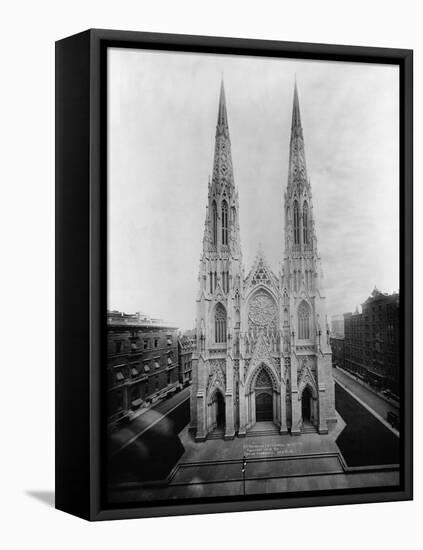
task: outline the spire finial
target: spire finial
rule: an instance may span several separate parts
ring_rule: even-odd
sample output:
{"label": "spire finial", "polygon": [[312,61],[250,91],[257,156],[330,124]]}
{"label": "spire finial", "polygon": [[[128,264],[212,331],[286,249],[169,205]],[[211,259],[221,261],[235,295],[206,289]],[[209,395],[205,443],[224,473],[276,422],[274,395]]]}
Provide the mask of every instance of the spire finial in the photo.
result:
{"label": "spire finial", "polygon": [[220,90],[219,107],[218,116],[218,120],[217,122],[218,126],[226,126],[228,125],[227,116],[226,105],[225,92],[223,76],[223,71],[222,73],[221,86]]}
{"label": "spire finial", "polygon": [[301,122],[300,111],[298,93],[298,89],[296,75],[295,73],[294,92],[293,106],[292,117],[292,127],[291,129],[293,132],[294,128],[301,128]]}

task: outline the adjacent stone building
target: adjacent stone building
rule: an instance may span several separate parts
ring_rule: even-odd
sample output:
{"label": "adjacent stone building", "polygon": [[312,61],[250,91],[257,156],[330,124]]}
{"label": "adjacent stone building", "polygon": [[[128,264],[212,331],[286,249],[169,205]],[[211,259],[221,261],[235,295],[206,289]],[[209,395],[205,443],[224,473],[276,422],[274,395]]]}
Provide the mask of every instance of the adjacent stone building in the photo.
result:
{"label": "adjacent stone building", "polygon": [[153,319],[143,314],[128,314],[112,311],[107,315],[108,347],[107,365],[108,373],[108,417],[109,425],[126,418],[131,418],[137,410],[167,396],[179,387],[179,372],[177,328],[164,323],[157,319]]}
{"label": "adjacent stone building", "polygon": [[362,313],[357,312],[344,314],[345,339],[344,344],[344,368],[380,389],[388,389],[397,394],[399,393],[399,381],[400,375],[399,352],[400,341],[399,328],[399,293],[385,294],[375,288],[370,296],[362,305]]}
{"label": "adjacent stone building", "polygon": [[179,381],[182,386],[186,386],[192,383],[192,357],[195,346],[194,340],[186,334],[178,336],[179,371]]}
{"label": "adjacent stone building", "polygon": [[343,338],[344,336],[344,316],[342,315],[335,315],[331,317],[331,337],[339,338]]}
{"label": "adjacent stone building", "polygon": [[335,367],[345,368],[345,352],[344,337],[335,336],[331,336],[330,341],[332,353],[332,365]]}
{"label": "adjacent stone building", "polygon": [[288,182],[284,198],[285,242],[281,244],[280,270],[276,273],[271,270],[261,250],[249,272],[244,271],[240,238],[238,191],[235,187],[224,85],[222,81],[219,104],[212,179],[209,183],[202,253],[200,264],[196,327],[197,348],[193,360],[193,384],[191,404],[191,429],[197,440],[203,440],[212,432],[227,438],[246,435],[260,421],[264,428],[270,425],[281,433],[299,434],[311,430],[327,434],[330,423],[336,423],[329,329],[326,318],[321,261],[318,252],[310,181],[307,173],[297,85],[294,91],[289,159]]}

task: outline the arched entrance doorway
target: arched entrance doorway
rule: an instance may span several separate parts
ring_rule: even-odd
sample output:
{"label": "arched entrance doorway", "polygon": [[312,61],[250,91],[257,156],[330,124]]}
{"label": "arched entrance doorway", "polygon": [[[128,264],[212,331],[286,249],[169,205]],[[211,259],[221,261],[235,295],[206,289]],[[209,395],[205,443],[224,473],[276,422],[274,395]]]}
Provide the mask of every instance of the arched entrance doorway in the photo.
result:
{"label": "arched entrance doorway", "polygon": [[275,410],[277,406],[277,399],[275,399],[275,393],[271,377],[268,368],[262,363],[252,383],[252,390],[250,394],[250,425],[252,430],[256,429],[261,430],[265,429],[263,422],[264,423],[274,423],[277,417],[277,411]]}
{"label": "arched entrance doorway", "polygon": [[271,394],[266,392],[258,393],[256,391],[256,422],[265,422],[273,420],[273,398]]}
{"label": "arched entrance doorway", "polygon": [[216,400],[215,404],[216,410],[216,427],[219,429],[224,429],[225,425],[225,404],[224,399],[221,393],[220,392],[216,392]]}
{"label": "arched entrance doorway", "polygon": [[302,415],[303,423],[312,423],[313,419],[312,412],[312,394],[308,386],[304,388],[302,396]]}

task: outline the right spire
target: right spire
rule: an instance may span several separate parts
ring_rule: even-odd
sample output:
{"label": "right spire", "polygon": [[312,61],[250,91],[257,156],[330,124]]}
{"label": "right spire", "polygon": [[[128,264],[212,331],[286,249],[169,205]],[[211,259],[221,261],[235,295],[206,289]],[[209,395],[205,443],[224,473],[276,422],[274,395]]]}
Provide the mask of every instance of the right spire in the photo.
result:
{"label": "right spire", "polygon": [[301,122],[299,99],[297,83],[295,80],[294,89],[291,130],[290,147],[289,166],[288,187],[291,188],[296,187],[302,190],[302,188],[308,184],[303,133]]}

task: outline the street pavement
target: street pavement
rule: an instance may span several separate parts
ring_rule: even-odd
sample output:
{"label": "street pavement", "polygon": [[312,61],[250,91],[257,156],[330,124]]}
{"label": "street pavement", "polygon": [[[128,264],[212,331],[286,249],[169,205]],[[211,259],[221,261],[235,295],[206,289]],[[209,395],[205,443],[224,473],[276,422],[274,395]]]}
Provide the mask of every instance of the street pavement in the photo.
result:
{"label": "street pavement", "polygon": [[160,402],[152,407],[155,411],[163,415],[166,415],[168,411],[172,409],[176,406],[183,402],[188,396],[190,393],[191,389],[190,385],[169,398]]}
{"label": "street pavement", "polygon": [[391,411],[398,415],[398,407],[393,402],[389,403],[368,388],[364,386],[350,375],[338,368],[333,368],[333,376],[335,380],[341,383],[344,387],[350,391],[386,421],[387,413]]}
{"label": "street pavement", "polygon": [[154,426],[166,418],[167,414],[189,398],[191,388],[187,387],[176,393],[171,397],[158,403],[143,411],[126,425],[122,427],[111,435],[109,443],[112,454],[115,454],[135,441]]}

